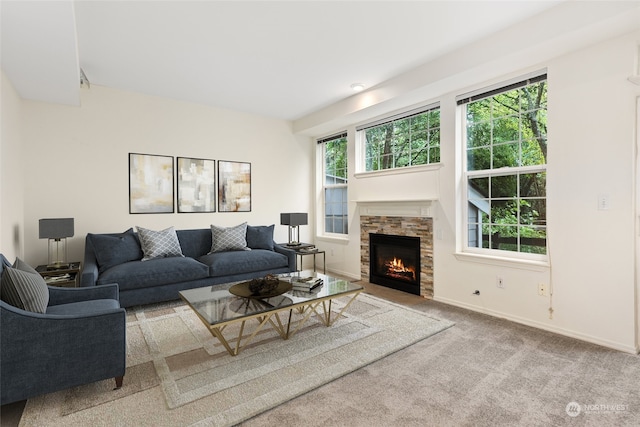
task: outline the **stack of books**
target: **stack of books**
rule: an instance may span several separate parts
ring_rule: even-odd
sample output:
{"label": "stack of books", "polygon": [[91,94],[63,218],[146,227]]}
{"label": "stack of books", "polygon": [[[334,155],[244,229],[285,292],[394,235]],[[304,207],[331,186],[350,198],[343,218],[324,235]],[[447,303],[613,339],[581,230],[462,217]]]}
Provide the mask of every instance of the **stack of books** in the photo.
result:
{"label": "stack of books", "polygon": [[67,274],[45,277],[44,279],[46,283],[55,283],[59,282],[68,281],[72,279],[71,275],[67,273]]}
{"label": "stack of books", "polygon": [[292,277],[291,281],[293,290],[310,291],[317,288],[323,284],[323,280],[321,278],[313,277]]}

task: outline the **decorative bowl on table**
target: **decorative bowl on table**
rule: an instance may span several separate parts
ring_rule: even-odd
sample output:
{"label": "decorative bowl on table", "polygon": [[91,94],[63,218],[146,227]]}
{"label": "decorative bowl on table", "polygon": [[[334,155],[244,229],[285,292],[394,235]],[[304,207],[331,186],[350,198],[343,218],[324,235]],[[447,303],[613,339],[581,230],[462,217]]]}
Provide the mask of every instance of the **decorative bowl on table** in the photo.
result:
{"label": "decorative bowl on table", "polygon": [[237,296],[245,298],[268,298],[280,295],[292,289],[291,283],[281,280],[276,276],[270,274],[264,277],[253,279],[249,281],[236,284],[229,288],[229,292]]}
{"label": "decorative bowl on table", "polygon": [[252,293],[252,295],[258,296],[267,294],[271,294],[275,290],[276,290],[279,284],[279,279],[274,275],[269,274],[262,278],[252,279],[249,283],[249,289]]}

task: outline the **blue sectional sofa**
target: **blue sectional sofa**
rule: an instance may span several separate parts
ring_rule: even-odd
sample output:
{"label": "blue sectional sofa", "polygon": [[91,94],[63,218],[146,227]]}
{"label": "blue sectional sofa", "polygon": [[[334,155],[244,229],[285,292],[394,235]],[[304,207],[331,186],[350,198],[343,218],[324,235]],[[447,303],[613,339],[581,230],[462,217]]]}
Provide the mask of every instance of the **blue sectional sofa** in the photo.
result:
{"label": "blue sectional sofa", "polygon": [[271,273],[283,273],[295,271],[296,267],[295,252],[273,242],[273,226],[246,226],[246,246],[228,250],[218,244],[216,249],[215,229],[222,229],[214,226],[206,229],[174,230],[179,244],[178,254],[147,259],[139,234],[146,230],[138,228],[137,233],[130,229],[123,233],[88,234],[85,243],[84,261],[81,283],[82,287],[97,286],[114,283],[118,283],[120,306],[125,307],[179,299],[178,291],[188,289],[245,280],[264,276]]}

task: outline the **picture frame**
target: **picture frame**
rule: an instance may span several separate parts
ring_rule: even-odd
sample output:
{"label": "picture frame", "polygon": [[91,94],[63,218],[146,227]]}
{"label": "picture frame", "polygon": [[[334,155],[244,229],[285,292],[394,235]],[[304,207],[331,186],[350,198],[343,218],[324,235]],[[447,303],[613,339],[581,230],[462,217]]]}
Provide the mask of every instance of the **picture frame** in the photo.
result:
{"label": "picture frame", "polygon": [[129,214],[136,214],[174,213],[174,190],[173,179],[174,169],[173,156],[133,153],[129,153]]}
{"label": "picture frame", "polygon": [[218,212],[251,212],[251,163],[246,162],[224,161],[218,161]]}
{"label": "picture frame", "polygon": [[216,189],[215,160],[183,157],[177,157],[177,205],[178,213],[203,213],[216,212]]}

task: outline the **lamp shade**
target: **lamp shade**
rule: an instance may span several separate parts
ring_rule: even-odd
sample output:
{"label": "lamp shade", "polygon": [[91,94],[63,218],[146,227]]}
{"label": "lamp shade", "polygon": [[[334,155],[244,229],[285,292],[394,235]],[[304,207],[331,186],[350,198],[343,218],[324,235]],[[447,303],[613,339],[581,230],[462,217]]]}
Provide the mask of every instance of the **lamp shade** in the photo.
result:
{"label": "lamp shade", "polygon": [[302,225],[308,225],[308,218],[307,213],[281,213],[281,225],[297,226]]}
{"label": "lamp shade", "polygon": [[57,239],[71,237],[74,235],[74,218],[55,218],[51,219],[39,219],[39,238],[43,239],[44,238]]}

